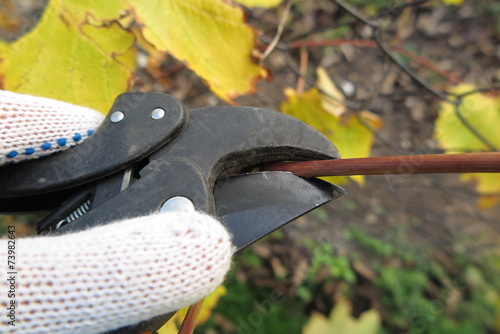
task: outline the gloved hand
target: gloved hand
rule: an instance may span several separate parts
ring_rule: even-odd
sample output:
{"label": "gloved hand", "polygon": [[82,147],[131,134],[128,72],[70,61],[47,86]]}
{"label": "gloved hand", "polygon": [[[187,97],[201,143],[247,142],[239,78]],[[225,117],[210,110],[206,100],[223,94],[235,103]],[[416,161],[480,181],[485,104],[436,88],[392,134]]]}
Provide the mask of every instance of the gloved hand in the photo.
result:
{"label": "gloved hand", "polygon": [[[197,212],[169,212],[117,222],[82,232],[57,236],[15,239],[15,269],[18,273],[15,292],[16,307],[15,326],[9,325],[5,310],[11,300],[7,295],[10,286],[7,275],[7,239],[0,240],[0,250],[2,265],[0,284],[0,304],[3,311],[0,332],[19,333],[100,333],[128,325],[179,309],[196,302],[211,292],[222,282],[229,267],[233,249],[228,233],[220,223],[207,215]],[[0,164],[36,158],[68,148],[84,141],[103,119],[102,115],[90,109],[48,99],[0,91]]]}

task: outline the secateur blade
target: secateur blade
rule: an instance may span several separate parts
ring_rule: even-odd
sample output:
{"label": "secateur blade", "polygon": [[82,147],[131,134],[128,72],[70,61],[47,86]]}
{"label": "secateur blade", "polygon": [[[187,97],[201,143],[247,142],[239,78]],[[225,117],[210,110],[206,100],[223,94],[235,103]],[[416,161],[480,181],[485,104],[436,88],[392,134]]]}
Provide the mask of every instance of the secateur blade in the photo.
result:
{"label": "secateur blade", "polygon": [[232,235],[232,241],[238,251],[258,240],[302,215],[324,204],[345,194],[345,190],[332,184],[316,179],[306,179],[287,172],[262,172],[258,173],[244,174],[217,180],[215,184],[214,193],[217,213],[217,217]]}

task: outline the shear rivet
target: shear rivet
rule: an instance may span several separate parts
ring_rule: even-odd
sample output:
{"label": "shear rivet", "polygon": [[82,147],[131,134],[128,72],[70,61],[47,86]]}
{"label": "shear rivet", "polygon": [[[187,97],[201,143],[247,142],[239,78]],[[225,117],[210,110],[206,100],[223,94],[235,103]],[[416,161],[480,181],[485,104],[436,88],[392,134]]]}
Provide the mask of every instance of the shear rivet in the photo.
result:
{"label": "shear rivet", "polygon": [[181,196],[175,196],[166,201],[162,206],[160,210],[160,212],[173,212],[178,211],[191,212],[195,211],[195,207],[192,201],[188,198]]}
{"label": "shear rivet", "polygon": [[114,123],[117,123],[123,120],[124,116],[125,116],[123,112],[119,111],[116,111],[112,113],[110,117],[110,121]]}
{"label": "shear rivet", "polygon": [[165,114],[165,110],[161,108],[157,107],[159,108],[155,108],[151,113],[151,117],[153,120],[157,120],[163,118]]}

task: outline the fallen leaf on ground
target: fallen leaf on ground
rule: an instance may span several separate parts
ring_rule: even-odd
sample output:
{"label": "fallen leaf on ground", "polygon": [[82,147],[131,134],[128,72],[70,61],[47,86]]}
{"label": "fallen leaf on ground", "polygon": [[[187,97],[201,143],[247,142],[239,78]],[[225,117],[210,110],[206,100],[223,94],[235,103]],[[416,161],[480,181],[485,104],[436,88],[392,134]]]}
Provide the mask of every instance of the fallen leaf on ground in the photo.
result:
{"label": "fallen leaf on ground", "polygon": [[[205,322],[209,319],[212,314],[212,311],[216,306],[220,298],[225,295],[227,291],[225,287],[221,285],[214,291],[204,299],[200,312],[196,321],[197,325],[201,324]],[[158,334],[177,334],[179,326],[181,325],[187,313],[189,306],[183,309],[178,311],[158,332]]]}
{"label": "fallen leaf on ground", "polygon": [[[329,97],[314,87],[300,95],[294,90],[290,88],[285,90],[286,99],[279,109],[284,113],[290,115],[303,121],[314,127],[330,139],[340,151],[342,158],[366,157],[370,155],[370,150],[373,143],[374,137],[373,133],[363,125],[363,122],[369,124],[374,130],[380,128],[382,123],[378,116],[368,111],[359,111],[354,113],[346,112],[345,108],[341,110],[341,103],[337,105],[338,101]],[[329,78],[321,73],[320,79],[324,91],[328,92],[330,87],[334,87]],[[336,184],[347,183],[347,177],[329,177],[323,179]],[[360,184],[364,183],[364,176],[350,176],[350,178]],[[325,105],[330,109],[326,110]]]}
{"label": "fallen leaf on ground", "polygon": [[[492,151],[487,145],[467,128],[457,115],[455,111],[455,107],[450,103],[444,102],[440,105],[439,115],[435,123],[435,137],[441,147],[448,153]],[[500,134],[498,131],[498,124],[500,124],[500,97],[489,96],[482,93],[474,93],[464,97],[459,109],[460,113],[465,120],[485,138],[496,147],[500,147]],[[500,174],[490,173],[472,173],[461,175],[460,180],[466,182],[472,181],[477,183],[476,189],[482,196],[478,202],[478,206],[482,208],[488,208],[499,202],[500,198]],[[472,91],[476,89],[473,85],[463,84],[449,90],[450,93],[461,94]]]}
{"label": "fallen leaf on ground", "polygon": [[351,316],[352,307],[349,301],[343,299],[339,299],[330,314],[328,318],[322,314],[314,312],[303,329],[302,334],[331,334],[335,333],[364,334],[376,334],[380,328],[381,322],[381,318],[378,312],[374,309],[365,312],[357,319]]}

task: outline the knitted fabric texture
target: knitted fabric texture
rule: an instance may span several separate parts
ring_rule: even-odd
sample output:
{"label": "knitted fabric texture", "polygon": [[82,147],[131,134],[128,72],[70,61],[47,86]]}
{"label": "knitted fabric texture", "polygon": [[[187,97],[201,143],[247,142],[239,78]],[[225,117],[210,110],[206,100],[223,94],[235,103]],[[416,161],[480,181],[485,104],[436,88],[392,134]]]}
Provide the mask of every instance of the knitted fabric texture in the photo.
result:
{"label": "knitted fabric texture", "polygon": [[[16,265],[18,274],[16,327],[10,326],[3,319],[0,329],[1,333],[99,333],[129,325],[162,314],[177,310],[198,301],[215,289],[222,281],[229,268],[233,249],[228,233],[220,223],[206,215],[195,212],[175,212],[158,214],[99,227],[83,232],[67,235],[16,240],[18,258]],[[0,253],[3,259],[7,258],[7,240],[0,240]],[[0,299],[1,309],[6,310],[8,300],[6,293],[2,293]],[[0,291],[8,291],[6,277],[0,280]]]}
{"label": "knitted fabric texture", "polygon": [[0,90],[0,165],[11,162],[17,162],[36,158],[67,149],[83,141],[95,130],[102,121],[105,116],[94,110],[50,99],[15,93]]}

